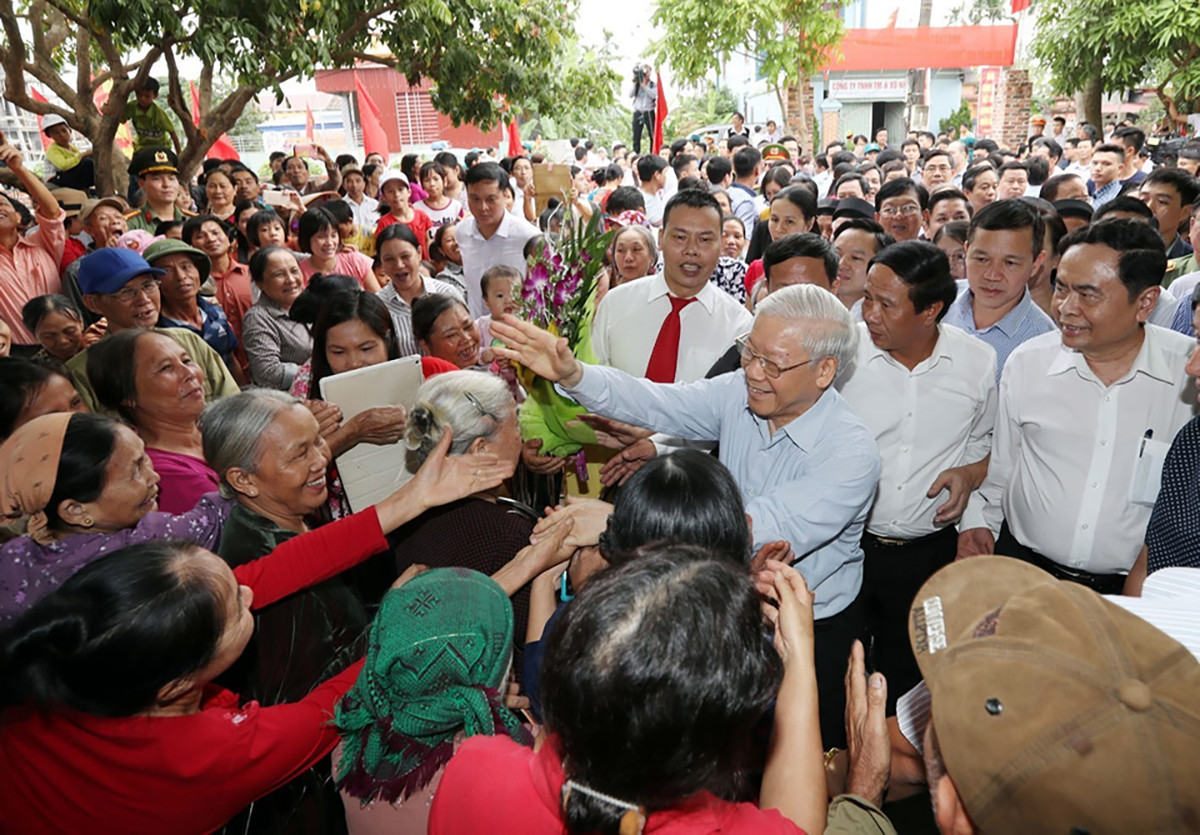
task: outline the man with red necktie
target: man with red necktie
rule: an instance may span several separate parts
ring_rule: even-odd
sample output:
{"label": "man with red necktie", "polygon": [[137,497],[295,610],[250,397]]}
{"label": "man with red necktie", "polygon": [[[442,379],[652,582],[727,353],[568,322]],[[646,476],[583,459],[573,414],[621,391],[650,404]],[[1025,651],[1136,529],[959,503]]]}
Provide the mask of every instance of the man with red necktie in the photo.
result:
{"label": "man with red necktie", "polygon": [[749,330],[751,317],[745,309],[710,281],[720,256],[721,236],[721,211],[718,202],[706,191],[688,189],[677,192],[665,206],[660,241],[664,263],[662,274],[652,274],[613,288],[598,305],[592,332],[593,348],[600,363],[616,367],[630,374],[662,383],[689,382],[703,378],[707,370],[738,336]]}

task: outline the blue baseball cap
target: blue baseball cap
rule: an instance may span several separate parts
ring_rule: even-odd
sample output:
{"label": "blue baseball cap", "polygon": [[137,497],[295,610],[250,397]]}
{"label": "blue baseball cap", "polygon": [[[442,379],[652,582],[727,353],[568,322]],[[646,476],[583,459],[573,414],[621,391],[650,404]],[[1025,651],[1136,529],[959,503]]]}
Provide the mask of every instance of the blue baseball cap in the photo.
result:
{"label": "blue baseball cap", "polygon": [[157,276],[165,275],[165,271],[151,266],[139,253],[125,247],[106,247],[97,250],[79,259],[77,278],[80,290],[84,294],[104,294],[118,291],[133,278],[147,274]]}

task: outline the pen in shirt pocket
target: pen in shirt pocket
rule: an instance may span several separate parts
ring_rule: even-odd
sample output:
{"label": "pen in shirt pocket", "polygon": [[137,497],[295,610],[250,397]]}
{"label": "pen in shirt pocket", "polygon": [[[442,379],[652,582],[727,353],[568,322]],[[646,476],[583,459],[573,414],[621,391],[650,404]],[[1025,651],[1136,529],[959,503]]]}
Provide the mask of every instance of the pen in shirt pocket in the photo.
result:
{"label": "pen in shirt pocket", "polygon": [[1148,428],[1145,432],[1142,439],[1139,449],[1138,457],[1140,458],[1143,456],[1146,446],[1147,441],[1152,440],[1154,432],[1152,428]]}

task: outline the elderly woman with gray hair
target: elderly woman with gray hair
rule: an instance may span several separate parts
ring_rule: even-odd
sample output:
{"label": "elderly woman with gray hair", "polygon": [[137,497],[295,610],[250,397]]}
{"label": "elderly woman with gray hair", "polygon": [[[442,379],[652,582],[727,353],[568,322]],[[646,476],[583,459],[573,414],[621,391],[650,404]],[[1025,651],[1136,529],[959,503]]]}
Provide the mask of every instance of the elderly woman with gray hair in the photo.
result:
{"label": "elderly woman with gray hair", "polygon": [[[213,403],[200,419],[205,457],[219,476],[221,493],[236,500],[215,552],[233,569],[273,552],[279,545],[308,531],[310,516],[324,505],[327,497],[326,472],[331,454],[314,416],[296,399],[278,391],[252,390]],[[222,676],[222,684],[266,706],[294,701],[351,664],[366,651],[362,637],[369,620],[368,610],[379,598],[365,600],[346,572],[305,588],[256,613],[255,634],[239,660]],[[237,823],[258,831],[262,820],[280,823],[341,813],[325,764],[254,804]],[[495,450],[475,448],[490,467],[511,474],[512,464],[491,454]],[[421,459],[421,464],[446,443],[440,430]]]}
{"label": "elderly woman with gray hair", "polygon": [[[400,530],[401,541],[394,551],[398,573],[416,563],[437,567],[464,567],[492,576],[512,598],[516,624],[514,633],[522,639],[516,649],[515,669],[521,671],[523,643],[529,608],[529,582],[550,566],[543,555],[527,549],[537,515],[531,508],[502,495],[498,489],[490,489],[426,512]],[[447,427],[454,435],[450,456],[482,452],[491,453],[515,466],[520,457],[522,444],[515,402],[503,380],[485,372],[465,370],[438,375],[426,381],[418,391],[417,402],[408,417],[407,442],[410,449],[410,470],[422,463]]]}
{"label": "elderly woman with gray hair", "polygon": [[856,355],[857,333],[848,311],[831,292],[814,285],[795,285],[771,293],[758,306],[751,330],[736,340],[742,370],[694,383],[665,385],[631,377],[616,369],[584,364],[575,358],[562,338],[508,316],[493,324],[493,334],[508,345],[497,353],[564,387],[578,403],[603,416],[691,440],[720,441],[720,459],[732,474],[751,518],[755,550],[772,541],[788,541],[815,599],[816,649],[822,732],[826,746],[844,747],[844,693],[839,685],[852,642],[865,632],[865,613],[858,599],[862,580],[864,526],[882,470],[873,434],[833,387],[834,380]]}

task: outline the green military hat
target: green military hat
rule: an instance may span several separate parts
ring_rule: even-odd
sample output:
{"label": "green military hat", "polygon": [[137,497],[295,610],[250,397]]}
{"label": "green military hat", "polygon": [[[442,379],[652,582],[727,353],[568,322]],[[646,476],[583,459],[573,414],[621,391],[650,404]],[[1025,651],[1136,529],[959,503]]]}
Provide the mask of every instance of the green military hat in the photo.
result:
{"label": "green military hat", "polygon": [[156,172],[163,172],[178,173],[178,157],[171,149],[164,147],[149,147],[134,152],[130,165],[130,173],[137,177]]}

